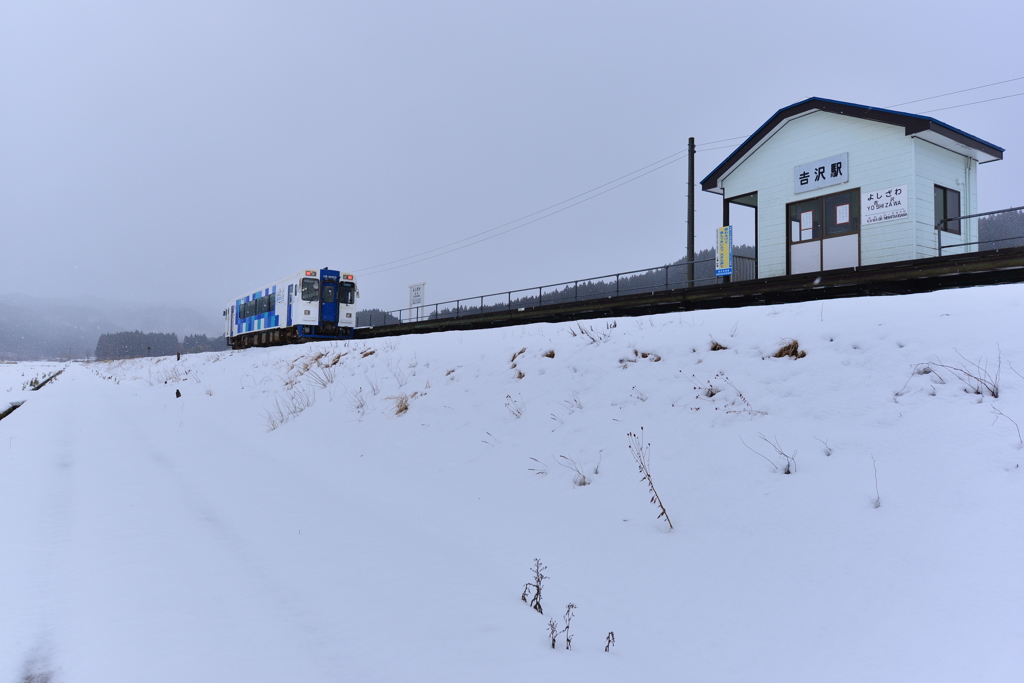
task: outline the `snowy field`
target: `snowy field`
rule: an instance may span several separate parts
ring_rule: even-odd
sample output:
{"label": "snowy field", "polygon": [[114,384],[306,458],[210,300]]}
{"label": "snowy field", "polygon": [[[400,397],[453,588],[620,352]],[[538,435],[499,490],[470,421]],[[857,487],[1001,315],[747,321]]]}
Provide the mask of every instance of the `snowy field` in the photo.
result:
{"label": "snowy field", "polygon": [[[35,393],[24,384],[66,366],[40,363],[0,365],[0,412],[13,400],[26,402],[0,424],[0,681],[58,683],[280,681],[1016,681],[1024,671],[1024,456],[1018,425],[1024,426],[1024,285],[897,296],[325,344],[68,366],[62,376]],[[654,486],[675,529],[660,514],[631,454],[628,433],[642,430]],[[520,599],[536,557],[545,565],[540,614]],[[552,651],[548,619],[562,632],[568,603],[575,613]],[[774,358],[793,339],[806,356]]]}

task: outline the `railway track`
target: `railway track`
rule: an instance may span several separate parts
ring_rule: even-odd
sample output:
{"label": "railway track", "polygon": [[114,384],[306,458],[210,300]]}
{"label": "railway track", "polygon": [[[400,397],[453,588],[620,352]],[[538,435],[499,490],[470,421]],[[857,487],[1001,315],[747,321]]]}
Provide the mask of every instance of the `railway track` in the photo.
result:
{"label": "railway track", "polygon": [[829,271],[818,274],[805,274],[627,295],[530,307],[512,310],[357,328],[355,338],[369,338],[459,330],[470,330],[548,322],[560,322],[602,318],[639,316],[681,311],[782,304],[850,297],[912,294],[947,289],[1024,282],[1024,246],[1005,249],[929,258]]}

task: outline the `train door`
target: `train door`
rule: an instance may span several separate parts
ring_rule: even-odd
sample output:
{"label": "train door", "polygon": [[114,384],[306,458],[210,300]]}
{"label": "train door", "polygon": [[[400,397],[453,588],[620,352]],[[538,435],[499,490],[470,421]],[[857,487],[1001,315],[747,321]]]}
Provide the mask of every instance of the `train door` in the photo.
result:
{"label": "train door", "polygon": [[859,189],[788,204],[789,240],[789,274],[808,273],[859,266],[859,201]]}
{"label": "train door", "polygon": [[338,320],[338,301],[337,297],[338,291],[338,286],[337,282],[323,282],[321,286],[321,323],[332,324],[337,324]]}

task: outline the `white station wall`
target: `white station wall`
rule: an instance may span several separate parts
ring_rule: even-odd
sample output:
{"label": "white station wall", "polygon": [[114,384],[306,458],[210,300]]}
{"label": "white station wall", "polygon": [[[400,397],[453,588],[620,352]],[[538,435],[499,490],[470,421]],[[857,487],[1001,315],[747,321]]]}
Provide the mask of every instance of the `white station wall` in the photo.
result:
{"label": "white station wall", "polygon": [[[787,275],[787,240],[786,207],[788,203],[854,189],[861,193],[906,185],[910,194],[910,215],[906,218],[862,227],[860,263],[864,265],[914,258],[919,236],[914,234],[915,210],[926,220],[931,220],[933,193],[928,180],[921,178],[914,182],[915,140],[905,135],[903,127],[818,111],[798,117],[786,123],[756,151],[721,181],[727,198],[758,191],[758,277]],[[847,152],[849,182],[798,194],[794,193],[793,167]],[[946,151],[934,145],[929,145],[940,152]],[[928,143],[916,141],[917,148]]]}

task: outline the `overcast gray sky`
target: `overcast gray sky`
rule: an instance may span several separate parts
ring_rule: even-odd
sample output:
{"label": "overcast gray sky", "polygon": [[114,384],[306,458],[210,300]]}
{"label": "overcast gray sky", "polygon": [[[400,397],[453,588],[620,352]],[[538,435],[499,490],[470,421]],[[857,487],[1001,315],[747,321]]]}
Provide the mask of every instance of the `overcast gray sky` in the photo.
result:
{"label": "overcast gray sky", "polygon": [[[750,134],[778,109],[811,96],[887,106],[1024,76],[1023,6],[1003,0],[972,2],[622,2],[247,2],[187,1],[8,2],[0,5],[0,293],[88,294],[103,298],[189,305],[218,317],[225,301],[304,268],[328,266],[363,274],[361,305],[392,309],[407,305],[409,283],[426,282],[429,302],[664,264],[685,254],[686,158],[566,211],[465,249],[388,271],[374,266],[439,247],[523,217],[683,150],[690,135],[705,149],[696,156],[698,181],[732,150],[712,141]],[[1005,160],[982,166],[979,174],[981,211],[1024,204],[1024,96],[1007,98],[928,114],[1006,149]],[[1024,92],[1024,80],[897,107],[915,113]],[[697,190],[698,247],[710,247],[720,216],[720,199]]]}

